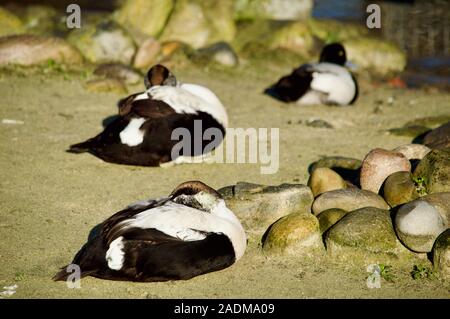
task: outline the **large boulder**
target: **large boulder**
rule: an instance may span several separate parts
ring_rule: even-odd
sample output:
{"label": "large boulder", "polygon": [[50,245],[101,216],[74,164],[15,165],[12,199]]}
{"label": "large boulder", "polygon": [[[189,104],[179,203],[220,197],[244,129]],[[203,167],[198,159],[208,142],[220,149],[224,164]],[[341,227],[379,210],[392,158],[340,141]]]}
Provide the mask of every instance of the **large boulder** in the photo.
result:
{"label": "large boulder", "polygon": [[416,168],[413,175],[415,180],[419,182],[422,182],[428,194],[442,192],[450,192],[450,148],[439,150],[436,149],[428,153],[420,162]]}
{"label": "large boulder", "polygon": [[406,203],[418,198],[419,194],[417,191],[416,186],[413,180],[410,172],[400,171],[392,174],[388,177],[384,183],[383,190],[383,194],[384,198],[389,205],[393,207]]}
{"label": "large boulder", "polygon": [[311,189],[315,197],[323,193],[334,190],[338,189],[342,189],[346,188],[346,184],[344,180],[336,172],[329,168],[323,167],[318,168],[312,172],[308,181],[308,185]]}
{"label": "large boulder", "polygon": [[425,253],[430,252],[436,239],[448,226],[437,209],[427,201],[419,199],[406,204],[400,207],[395,217],[395,228],[398,236],[402,243],[412,251]]}
{"label": "large boulder", "polygon": [[1,7],[0,8],[0,37],[10,35],[15,35],[20,34],[25,32],[25,28],[23,24],[19,18],[11,12]]}
{"label": "large boulder", "polygon": [[48,37],[33,35],[18,35],[0,38],[0,65],[6,65],[11,64],[28,66],[33,65],[37,65],[47,63],[51,61],[64,64],[80,64],[83,62],[83,58],[79,51],[62,39],[53,37]]}
{"label": "large boulder", "polygon": [[292,20],[307,19],[310,15],[313,5],[313,0],[236,0],[235,2],[234,15],[237,20],[256,20],[260,19],[283,20]]}
{"label": "large boulder", "polygon": [[310,215],[313,196],[310,188],[304,185],[296,184],[282,184],[278,186],[270,186],[254,184],[242,182],[239,182],[235,185],[226,187],[219,190],[224,197],[229,208],[240,218],[247,229],[266,229],[273,223],[280,218],[288,214],[301,212]]}
{"label": "large boulder", "polygon": [[329,254],[337,259],[352,263],[363,263],[366,265],[373,263],[380,264],[387,264],[398,261],[406,261],[414,256],[410,251],[403,246],[397,238],[392,223],[389,211],[372,207],[367,207],[350,212],[346,215],[326,233],[325,238],[326,247]]}
{"label": "large boulder", "polygon": [[425,135],[423,139],[423,143],[430,148],[435,149],[439,149],[450,148],[450,122],[444,124],[439,127],[434,129]]}
{"label": "large boulder", "polygon": [[312,209],[316,216],[327,209],[336,208],[342,209],[346,211],[351,211],[365,207],[374,207],[382,209],[389,209],[389,206],[381,196],[370,191],[362,190],[355,188],[349,188],[345,189],[341,189],[327,192],[320,195],[316,198],[313,204]]}
{"label": "large boulder", "polygon": [[324,248],[321,235],[319,229],[319,223],[316,217],[310,214],[298,213],[293,213],[282,218],[273,224],[268,230],[263,239],[263,251],[271,253],[282,253],[291,254],[297,256],[312,256],[317,253],[324,252]]}
{"label": "large boulder", "polygon": [[450,280],[450,228],[444,232],[437,238],[433,248],[433,262],[435,271],[445,280]]}
{"label": "large boulder", "polygon": [[363,69],[368,69],[377,74],[384,75],[401,72],[405,69],[407,60],[405,54],[399,47],[392,43],[379,39],[364,37],[357,38],[352,38],[342,42],[346,50],[348,60],[356,64]]}
{"label": "large boulder", "polygon": [[369,190],[375,193],[378,193],[383,183],[388,176],[397,171],[411,171],[411,165],[408,159],[404,155],[400,153],[377,148],[370,151],[366,156],[363,161],[360,174],[360,184],[362,189]]}
{"label": "large boulder", "polygon": [[136,31],[145,35],[154,37],[159,36],[163,30],[172,11],[176,0],[126,0],[122,6],[115,13],[115,19],[133,33]]}
{"label": "large boulder", "polygon": [[233,4],[229,1],[220,1],[182,0],[178,0],[167,24],[160,38],[161,41],[180,41],[188,44],[195,48],[203,47],[220,41],[231,42],[235,36],[236,28],[233,19]]}
{"label": "large boulder", "polygon": [[130,64],[135,53],[136,49],[133,39],[120,25],[113,21],[104,21],[94,24],[88,24],[82,28],[73,30],[67,38],[69,42],[79,49],[86,59],[93,63],[104,63],[117,62],[125,64]]}

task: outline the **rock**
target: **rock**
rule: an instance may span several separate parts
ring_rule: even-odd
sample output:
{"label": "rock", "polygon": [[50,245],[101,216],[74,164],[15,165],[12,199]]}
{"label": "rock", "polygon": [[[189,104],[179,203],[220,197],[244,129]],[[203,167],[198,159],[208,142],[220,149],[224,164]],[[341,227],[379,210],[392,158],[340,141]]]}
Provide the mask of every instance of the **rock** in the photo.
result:
{"label": "rock", "polygon": [[110,63],[106,64],[102,64],[97,67],[94,72],[95,75],[104,76],[102,77],[118,79],[122,81],[127,84],[136,84],[143,81],[143,76],[130,67],[119,63]]}
{"label": "rock", "polygon": [[1,7],[0,8],[0,37],[11,35],[17,35],[25,32],[25,28],[20,19],[15,15],[9,11]]}
{"label": "rock", "polygon": [[24,8],[23,16],[22,14],[21,18],[28,33],[40,35],[54,36],[63,35],[68,32],[66,25],[62,20],[64,12],[59,12],[54,8],[50,6],[42,5],[29,5]]}
{"label": "rock", "polygon": [[437,209],[427,202],[419,199],[406,204],[400,207],[395,217],[395,228],[398,236],[404,245],[413,251],[418,252],[430,252],[436,239],[447,227],[445,223]]}
{"label": "rock", "polygon": [[0,38],[0,65],[5,65],[12,64],[29,66],[32,65],[37,65],[50,62],[50,60],[56,63],[67,64],[80,64],[84,61],[78,50],[62,39],[58,38],[32,35],[18,35]]}
{"label": "rock", "polygon": [[440,214],[444,223],[448,227],[450,227],[450,192],[444,192],[440,193],[436,193],[427,195],[420,198],[420,200],[426,201],[428,203],[437,209],[437,210]]}
{"label": "rock", "polygon": [[367,28],[355,23],[347,23],[335,20],[321,19],[316,19],[312,18],[307,20],[308,27],[312,35],[316,37],[326,43],[336,42],[336,41],[340,42],[354,38],[365,36],[369,33]]}
{"label": "rock", "polygon": [[417,137],[431,130],[428,127],[420,125],[405,125],[405,126],[398,128],[393,128],[388,130],[388,132],[394,135],[401,136]]}
{"label": "rock", "polygon": [[229,66],[236,66],[238,63],[238,58],[236,54],[232,48],[228,43],[224,42],[219,42],[208,47],[200,49],[195,53],[195,59],[202,60],[209,62],[215,62],[222,65]]}
{"label": "rock", "polygon": [[280,218],[289,214],[294,213],[302,212],[306,214],[310,214],[313,195],[309,187],[299,184],[282,184],[278,186],[270,186],[254,184],[242,182],[239,182],[235,185],[223,188],[219,191],[224,197],[228,206],[241,220],[246,229],[266,229],[273,223]]}
{"label": "rock", "polygon": [[398,47],[395,44],[379,39],[364,37],[360,37],[358,38],[352,38],[342,42],[346,50],[348,60],[358,65],[358,67],[365,69],[369,69],[374,73],[381,75],[387,75],[391,73],[402,72],[406,66],[406,54]]}
{"label": "rock", "polygon": [[161,44],[155,39],[150,37],[143,41],[139,47],[134,58],[133,67],[140,69],[149,69],[153,65],[154,65],[161,50]]}
{"label": "rock", "polygon": [[392,174],[388,177],[384,183],[383,190],[383,194],[384,198],[389,205],[393,207],[409,202],[419,197],[414,181],[412,180],[412,176],[410,172],[400,171]]}
{"label": "rock", "polygon": [[378,193],[383,183],[388,176],[397,171],[411,171],[411,165],[407,158],[402,154],[397,152],[389,151],[378,148],[370,151],[364,159],[361,167],[360,178],[360,184],[362,189],[371,191],[375,193]]}
{"label": "rock", "polygon": [[434,150],[428,153],[420,162],[416,168],[413,175],[414,179],[419,182],[422,182],[428,194],[443,192],[450,192],[450,148],[439,150]]}
{"label": "rock", "polygon": [[237,0],[235,3],[235,19],[240,20],[256,20],[260,19],[283,20],[294,20],[307,19],[310,15],[313,5],[313,0]]}
{"label": "rock", "polygon": [[423,143],[430,148],[435,149],[439,149],[450,148],[450,122],[448,122],[426,134],[423,139]]}
{"label": "rock", "polygon": [[231,42],[235,36],[236,28],[233,19],[233,3],[230,1],[220,1],[216,2],[212,1],[190,0],[177,0],[174,9],[166,26],[160,38],[161,41],[167,41],[172,40],[181,41],[190,45],[195,48],[200,48],[220,41]]}
{"label": "rock", "polygon": [[319,128],[334,128],[331,124],[323,120],[319,119],[314,119],[306,121],[306,126],[310,127]]}
{"label": "rock", "polygon": [[127,90],[125,85],[121,80],[113,78],[110,78],[106,79],[96,79],[88,81],[85,86],[88,91],[93,92],[101,92],[99,93],[107,92],[111,92],[119,94],[127,94]]}
{"label": "rock", "polygon": [[314,42],[313,43],[313,38],[306,24],[301,22],[292,22],[274,30],[270,33],[266,43],[270,49],[276,49],[281,48],[302,53],[306,55],[312,50]]}
{"label": "rock", "polygon": [[363,263],[366,265],[373,263],[380,264],[387,264],[398,261],[406,261],[415,256],[399,242],[394,231],[389,211],[372,207],[366,207],[348,213],[327,232],[325,236],[325,243],[329,255],[340,260],[352,263]]}
{"label": "rock", "polygon": [[344,210],[336,208],[332,208],[324,211],[320,213],[317,217],[319,222],[321,235],[322,234],[324,233],[335,224],[347,214],[348,212]]}
{"label": "rock", "polygon": [[155,37],[161,34],[173,9],[175,1],[173,0],[126,0],[122,6],[115,13],[115,20],[132,32],[133,30],[137,30],[148,36]]}
{"label": "rock", "polygon": [[450,229],[445,230],[436,240],[433,250],[433,262],[435,271],[445,280],[450,280]]}
{"label": "rock", "polygon": [[349,188],[345,189],[341,189],[327,192],[320,195],[316,198],[312,206],[313,213],[317,215],[328,209],[337,208],[347,211],[351,211],[365,207],[374,207],[382,209],[389,209],[389,206],[381,196],[370,191],[365,190],[361,190],[357,188]]}
{"label": "rock", "polygon": [[263,239],[263,251],[271,253],[282,253],[291,254],[297,256],[312,256],[315,254],[324,252],[323,244],[319,228],[319,223],[316,217],[310,214],[298,213],[292,213],[275,222],[268,230]]}
{"label": "rock", "polygon": [[95,24],[89,24],[79,29],[75,29],[68,35],[68,41],[80,50],[80,51],[91,63],[106,63],[117,62],[125,64],[130,64],[134,55],[136,50],[134,42],[130,35],[121,27],[116,23],[112,21],[105,21]]}
{"label": "rock", "polygon": [[333,169],[340,168],[350,170],[356,170],[360,169],[362,162],[361,160],[357,159],[338,156],[331,156],[329,157],[325,157],[311,164],[308,170],[311,173],[316,169],[320,167],[327,167]]}
{"label": "rock", "polygon": [[338,189],[342,189],[346,188],[346,184],[344,180],[337,173],[331,169],[324,167],[318,168],[312,172],[308,181],[308,185],[311,189],[314,196],[315,197],[323,193],[334,190]]}
{"label": "rock", "polygon": [[417,159],[421,160],[423,157],[431,151],[431,149],[426,146],[419,144],[406,144],[408,145],[403,145],[396,148],[392,151],[402,153],[408,160]]}

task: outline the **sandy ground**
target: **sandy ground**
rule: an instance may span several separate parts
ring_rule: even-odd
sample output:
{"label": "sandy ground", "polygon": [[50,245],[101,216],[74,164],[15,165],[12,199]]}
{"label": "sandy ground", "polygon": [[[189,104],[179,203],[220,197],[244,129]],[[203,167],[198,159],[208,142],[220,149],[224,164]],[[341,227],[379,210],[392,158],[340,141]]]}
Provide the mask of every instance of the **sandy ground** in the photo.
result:
{"label": "sandy ground", "polygon": [[[0,287],[17,284],[17,293],[11,298],[220,298],[411,298],[450,298],[450,287],[439,280],[413,280],[409,274],[411,268],[394,268],[395,283],[383,282],[381,289],[368,289],[366,285],[367,269],[336,264],[325,260],[308,261],[293,257],[286,258],[264,256],[259,249],[260,234],[252,234],[246,255],[231,268],[182,282],[146,283],[109,282],[93,278],[82,279],[81,289],[68,289],[63,282],[54,283],[51,278],[58,268],[70,262],[73,256],[84,243],[92,227],[135,200],[166,195],[179,183],[191,179],[199,179],[216,188],[242,181],[275,185],[284,182],[307,183],[307,165],[324,155],[338,155],[362,158],[371,148],[380,147],[388,149],[410,142],[411,138],[388,135],[384,130],[399,126],[416,117],[450,114],[449,93],[402,90],[363,85],[360,99],[353,107],[308,106],[284,105],[262,94],[262,89],[289,69],[280,69],[263,72],[208,70],[189,67],[174,71],[182,81],[208,85],[227,106],[231,127],[280,128],[280,165],[278,173],[271,175],[260,175],[260,164],[206,164],[184,165],[165,169],[110,165],[88,154],[77,155],[64,152],[69,145],[93,136],[102,129],[102,119],[116,113],[115,103],[121,96],[111,93],[90,93],[84,89],[82,79],[76,75],[64,76],[59,74],[24,76],[0,73],[0,118],[24,121],[22,125],[0,124]],[[297,122],[319,117],[334,125],[335,129],[313,128]],[[383,104],[381,113],[375,113],[376,100],[386,100],[391,96],[395,97],[394,105]]]}

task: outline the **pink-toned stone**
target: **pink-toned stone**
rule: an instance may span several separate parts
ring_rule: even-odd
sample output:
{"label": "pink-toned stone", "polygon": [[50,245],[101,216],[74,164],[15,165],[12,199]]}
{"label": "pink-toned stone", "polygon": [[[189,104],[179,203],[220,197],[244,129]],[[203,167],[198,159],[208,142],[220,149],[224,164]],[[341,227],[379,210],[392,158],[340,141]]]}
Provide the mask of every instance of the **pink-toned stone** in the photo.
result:
{"label": "pink-toned stone", "polygon": [[386,150],[379,148],[370,151],[364,159],[361,167],[360,178],[360,184],[362,189],[371,191],[375,193],[378,193],[383,183],[387,177],[393,173],[400,171],[411,171],[411,165],[408,159],[403,154],[398,152]]}
{"label": "pink-toned stone", "polygon": [[431,151],[431,149],[424,145],[420,144],[408,144],[397,147],[392,151],[397,152],[398,152],[403,154],[406,158],[410,160],[413,159],[418,159],[420,160]]}
{"label": "pink-toned stone", "polygon": [[161,45],[156,39],[152,38],[148,38],[142,42],[138,49],[134,59],[133,66],[140,69],[146,69],[152,66],[156,61],[158,56],[161,51]]}

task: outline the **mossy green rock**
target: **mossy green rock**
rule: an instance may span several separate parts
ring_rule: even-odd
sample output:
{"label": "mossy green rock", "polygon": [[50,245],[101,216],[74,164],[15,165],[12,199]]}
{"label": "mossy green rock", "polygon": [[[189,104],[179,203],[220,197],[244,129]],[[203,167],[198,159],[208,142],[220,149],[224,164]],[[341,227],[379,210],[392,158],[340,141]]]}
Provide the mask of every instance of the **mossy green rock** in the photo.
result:
{"label": "mossy green rock", "polygon": [[416,137],[429,131],[430,130],[428,127],[420,125],[416,125],[410,124],[412,125],[406,125],[402,127],[389,129],[388,131],[389,133],[394,135],[401,136]]}
{"label": "mossy green rock", "polygon": [[282,218],[273,224],[268,231],[263,243],[263,251],[271,253],[285,253],[298,256],[313,255],[324,251],[323,244],[319,229],[319,223],[316,217],[310,214],[292,213]]}
{"label": "mossy green rock", "polygon": [[369,33],[368,29],[358,24],[341,22],[340,21],[323,19],[317,20],[319,19],[310,18],[307,22],[311,34],[325,42],[329,43],[332,42],[343,41],[367,35]]}
{"label": "mossy green rock", "polygon": [[336,208],[331,208],[320,213],[317,217],[319,222],[321,235],[322,234],[324,233],[335,224],[347,214],[348,212],[344,210]]}
{"label": "mossy green rock", "polygon": [[63,34],[68,32],[69,30],[66,25],[64,17],[65,11],[58,12],[55,8],[49,6],[41,5],[30,5],[25,8],[22,16],[22,20],[27,30],[27,33],[30,33],[40,35],[46,35],[55,36],[59,34]]}
{"label": "mossy green rock", "polygon": [[240,20],[270,19],[275,20],[294,20],[305,19],[309,17],[313,6],[313,0],[235,0],[235,19]]}
{"label": "mossy green rock", "polygon": [[23,24],[19,18],[15,15],[9,11],[1,7],[0,8],[0,37],[10,35],[14,35],[21,34],[25,32],[25,28]]}
{"label": "mossy green rock", "polygon": [[450,228],[445,231],[437,238],[433,248],[433,262],[435,271],[439,274],[439,276],[445,280],[450,281]]}
{"label": "mossy green rock", "polygon": [[412,176],[410,172],[400,171],[392,174],[385,180],[383,188],[383,192],[384,198],[389,205],[393,207],[409,202],[419,197],[419,194],[417,193],[416,186],[412,179]]}
{"label": "mossy green rock", "polygon": [[113,21],[105,21],[95,24],[88,24],[82,28],[73,30],[68,37],[68,41],[76,47],[77,47],[87,60],[94,63],[98,63],[119,62],[125,64],[130,64],[136,50],[134,42],[130,35],[121,27]]}
{"label": "mossy green rock", "polygon": [[220,41],[231,42],[235,36],[236,28],[233,18],[233,6],[232,2],[224,1],[178,0],[167,24],[160,38],[161,41],[180,41],[188,44],[195,48],[203,47]]}
{"label": "mossy green rock", "polygon": [[62,39],[54,37],[48,37],[33,35],[16,35],[0,38],[0,65],[21,65],[26,66],[46,64],[50,61],[63,64],[80,64],[83,62],[83,58],[79,51]]}
{"label": "mossy green rock", "polygon": [[272,32],[267,40],[267,44],[270,49],[282,48],[306,54],[310,53],[313,47],[313,38],[306,24],[302,22],[294,22],[286,25]]}
{"label": "mossy green rock", "polygon": [[446,148],[441,150],[436,149],[428,153],[420,162],[416,168],[413,175],[415,180],[423,181],[425,187],[428,194],[443,192],[450,192],[450,148]]}
{"label": "mossy green rock", "polygon": [[389,209],[389,206],[381,196],[370,191],[365,190],[361,190],[357,188],[349,188],[345,189],[341,189],[325,192],[316,198],[313,204],[312,209],[316,216],[327,209],[336,208],[342,209],[346,211],[351,211],[365,207],[374,207],[382,209]]}
{"label": "mossy green rock", "polygon": [[363,69],[368,69],[380,75],[387,75],[387,74],[400,72],[404,70],[407,62],[405,53],[398,47],[395,44],[379,39],[364,37],[354,38],[344,41],[343,44],[345,46],[348,60],[356,64]]}
{"label": "mossy green rock", "polygon": [[433,149],[439,149],[450,148],[450,122],[449,122],[439,127],[434,129],[425,135],[423,139],[423,143],[429,147]]}
{"label": "mossy green rock", "polygon": [[235,185],[230,186],[220,189],[219,191],[225,199],[228,207],[239,217],[246,229],[266,229],[277,220],[282,217],[292,213],[299,213],[310,214],[313,200],[313,195],[309,187],[299,184],[283,184],[276,186],[270,186],[240,182]]}
{"label": "mossy green rock", "polygon": [[126,0],[122,6],[114,13],[115,20],[132,32],[137,31],[148,36],[154,37],[160,35],[165,26],[170,15],[174,7],[175,1],[173,0]]}
{"label": "mossy green rock", "polygon": [[367,207],[350,212],[338,222],[326,233],[325,238],[326,247],[330,256],[343,261],[351,263],[362,263],[366,265],[373,263],[380,264],[388,264],[392,262],[403,261],[407,261],[415,255],[405,248],[397,238],[392,223],[389,211],[372,207]]}

